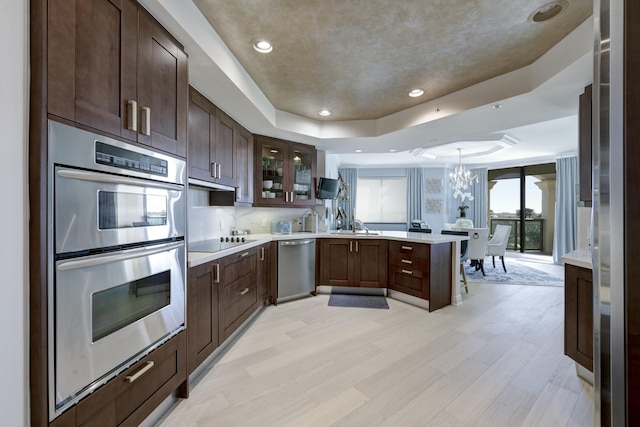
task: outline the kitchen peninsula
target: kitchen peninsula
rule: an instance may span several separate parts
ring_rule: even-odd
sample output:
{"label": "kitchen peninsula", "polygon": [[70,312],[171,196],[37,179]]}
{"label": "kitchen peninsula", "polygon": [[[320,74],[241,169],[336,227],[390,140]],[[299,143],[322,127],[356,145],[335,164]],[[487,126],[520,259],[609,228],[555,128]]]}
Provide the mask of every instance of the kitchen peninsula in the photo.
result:
{"label": "kitchen peninsula", "polygon": [[[355,242],[358,241],[358,251],[363,243],[377,241],[388,245],[388,254],[385,250],[384,264],[386,273],[389,266],[389,278],[384,278],[384,286],[375,286],[393,290],[393,285],[389,286],[394,270],[392,262],[398,251],[413,251],[414,249],[402,249],[409,244],[417,244],[415,251],[416,261],[408,259],[404,262],[412,266],[413,270],[407,268],[398,270],[400,274],[413,275],[421,275],[425,271],[430,272],[439,271],[441,279],[445,281],[447,292],[447,303],[442,305],[452,304],[457,305],[462,302],[459,283],[460,279],[458,266],[460,262],[459,247],[461,241],[469,239],[464,236],[444,235],[394,231],[378,231],[369,233],[340,233],[330,232],[308,233],[303,232],[283,235],[259,234],[249,235],[246,244],[214,252],[196,252],[189,250],[188,255],[188,268],[196,267],[252,248],[259,247],[273,241],[314,238],[318,241],[317,278],[317,285],[332,285],[323,277],[323,273],[335,267],[327,256],[327,251],[322,250],[323,246],[332,241],[348,245],[352,241],[351,253],[356,250]],[[429,257],[419,256],[418,252],[428,249],[438,252],[438,263],[431,268],[418,272],[418,267],[423,268],[429,261]],[[406,293],[401,290],[397,292],[390,292],[390,296],[428,308],[428,306],[419,303],[420,296],[416,293],[406,298]],[[429,252],[433,258],[435,252]],[[431,307],[430,312],[435,308]],[[443,250],[446,255],[442,255]],[[446,270],[445,274],[442,269]]]}

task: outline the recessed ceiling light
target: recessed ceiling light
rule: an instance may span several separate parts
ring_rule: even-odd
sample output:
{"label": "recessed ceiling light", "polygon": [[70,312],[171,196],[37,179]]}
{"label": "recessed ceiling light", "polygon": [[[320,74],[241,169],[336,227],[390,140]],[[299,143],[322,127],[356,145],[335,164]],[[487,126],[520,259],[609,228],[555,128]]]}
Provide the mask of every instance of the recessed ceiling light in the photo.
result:
{"label": "recessed ceiling light", "polygon": [[356,149],[355,151],[356,153],[360,153],[364,150],[360,149]]}
{"label": "recessed ceiling light", "polygon": [[398,150],[394,149],[389,149],[389,152],[395,152]]}
{"label": "recessed ceiling light", "polygon": [[566,10],[570,4],[565,0],[555,0],[544,4],[536,9],[534,12],[529,15],[528,19],[530,22],[537,23],[548,21],[556,17]]}
{"label": "recessed ceiling light", "polygon": [[323,109],[318,112],[319,115],[324,117],[329,116],[333,113],[331,111],[327,109]]}
{"label": "recessed ceiling light", "polygon": [[268,53],[272,52],[273,48],[272,44],[267,40],[263,39],[257,39],[253,41],[253,46],[255,50],[261,53]]}
{"label": "recessed ceiling light", "polygon": [[496,104],[491,107],[495,110],[501,109],[503,107],[502,104]]}
{"label": "recessed ceiling light", "polygon": [[414,89],[410,91],[409,94],[410,97],[419,97],[423,95],[424,93],[425,92],[421,89]]}

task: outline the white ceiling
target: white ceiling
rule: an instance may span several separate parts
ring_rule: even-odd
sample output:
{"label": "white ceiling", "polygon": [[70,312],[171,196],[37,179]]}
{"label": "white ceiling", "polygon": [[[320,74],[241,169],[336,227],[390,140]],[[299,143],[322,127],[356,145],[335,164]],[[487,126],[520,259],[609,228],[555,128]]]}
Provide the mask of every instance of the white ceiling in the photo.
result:
{"label": "white ceiling", "polygon": [[[451,164],[450,160],[442,161],[420,158],[408,153],[413,149],[435,146],[461,140],[485,139],[495,134],[505,134],[519,141],[516,146],[490,155],[464,159],[464,164],[485,165],[495,167],[551,161],[557,157],[576,154],[577,150],[577,115],[578,96],[592,80],[592,24],[589,18],[543,55],[529,65],[460,90],[376,119],[343,121],[322,121],[278,110],[238,61],[191,0],[138,0],[184,44],[189,57],[190,83],[253,133],[267,135],[312,144],[330,154],[338,154],[338,165],[375,166],[421,165],[425,167]],[[497,104],[503,105],[500,109],[491,108]],[[358,148],[363,153],[353,153]],[[394,148],[398,153],[389,153]]]}

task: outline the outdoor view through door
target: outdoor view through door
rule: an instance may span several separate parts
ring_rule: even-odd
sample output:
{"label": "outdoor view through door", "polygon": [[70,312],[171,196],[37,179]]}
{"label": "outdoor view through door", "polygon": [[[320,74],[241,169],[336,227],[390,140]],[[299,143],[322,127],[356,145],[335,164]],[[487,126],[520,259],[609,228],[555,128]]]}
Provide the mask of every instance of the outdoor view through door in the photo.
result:
{"label": "outdoor view through door", "polygon": [[555,163],[493,170],[488,171],[489,205],[489,223],[492,234],[498,224],[512,225],[512,230],[506,250],[525,252],[530,251],[548,254],[552,252],[554,222],[555,216]]}

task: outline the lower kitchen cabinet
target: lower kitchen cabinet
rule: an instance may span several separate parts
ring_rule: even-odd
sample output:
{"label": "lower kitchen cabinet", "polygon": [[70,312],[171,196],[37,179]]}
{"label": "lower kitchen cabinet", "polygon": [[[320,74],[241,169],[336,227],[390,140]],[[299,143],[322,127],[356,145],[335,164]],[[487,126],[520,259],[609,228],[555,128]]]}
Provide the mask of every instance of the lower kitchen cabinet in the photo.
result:
{"label": "lower kitchen cabinet", "polygon": [[568,264],[565,264],[565,354],[587,369],[593,372],[593,279],[592,270]]}
{"label": "lower kitchen cabinet", "polygon": [[183,384],[187,378],[186,344],[187,340],[184,330],[145,357],[58,417],[51,423],[51,427],[82,426],[103,426],[107,427],[118,426],[138,426],[161,402],[182,385],[181,390],[187,387]]}
{"label": "lower kitchen cabinet", "polygon": [[451,272],[451,265],[452,247],[451,243],[428,244],[409,242],[389,241],[389,289],[404,293],[422,299],[429,301],[429,311],[433,311],[450,304],[452,291]]}
{"label": "lower kitchen cabinet", "polygon": [[262,304],[266,302],[272,302],[276,300],[277,295],[277,291],[276,287],[277,283],[277,242],[270,242],[259,247],[258,278],[258,303]]}
{"label": "lower kitchen cabinet", "polygon": [[270,275],[270,266],[261,264],[263,255],[266,262],[271,254],[269,243],[260,247],[253,248],[204,264],[189,268],[187,275],[187,317],[189,373],[193,372],[210,355],[262,305],[269,293],[261,286],[259,291],[258,283],[262,283],[260,275]]}
{"label": "lower kitchen cabinet", "polygon": [[190,373],[206,359],[219,345],[218,290],[220,275],[220,264],[217,260],[209,263],[189,268],[187,274],[187,320],[188,342],[188,369]]}
{"label": "lower kitchen cabinet", "polygon": [[318,245],[317,283],[320,285],[354,287],[382,288],[387,287],[387,240],[367,239],[351,239],[337,238],[335,239],[320,239]]}
{"label": "lower kitchen cabinet", "polygon": [[219,334],[220,342],[224,341],[236,331],[253,313],[258,306],[258,260],[259,248],[255,247],[221,259],[220,263],[219,308]]}

